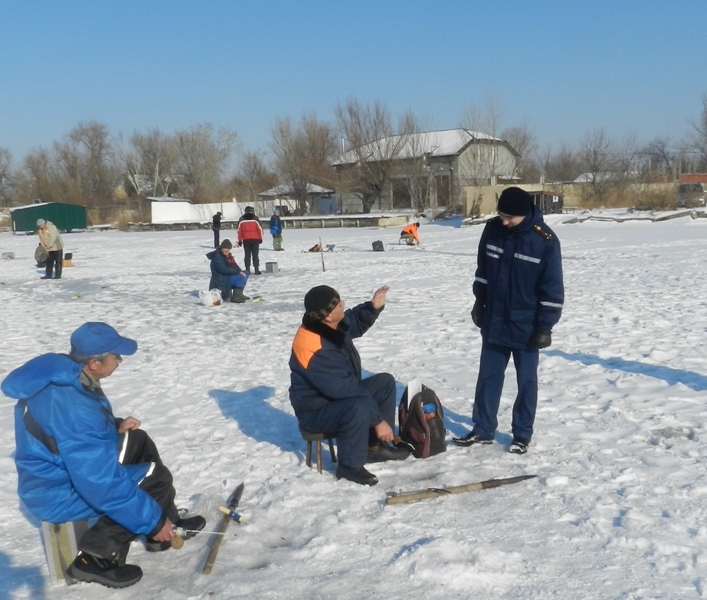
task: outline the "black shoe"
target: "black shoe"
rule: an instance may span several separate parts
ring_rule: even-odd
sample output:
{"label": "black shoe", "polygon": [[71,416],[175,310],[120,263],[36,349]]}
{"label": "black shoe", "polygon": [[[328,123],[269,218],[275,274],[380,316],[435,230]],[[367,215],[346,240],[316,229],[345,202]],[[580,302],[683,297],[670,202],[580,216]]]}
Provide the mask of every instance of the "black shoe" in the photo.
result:
{"label": "black shoe", "polygon": [[52,279],[52,277],[48,276],[44,275],[46,276],[43,276],[39,279]]}
{"label": "black shoe", "polygon": [[482,438],[477,434],[472,431],[462,437],[452,438],[452,442],[457,445],[466,447],[477,444],[480,445],[488,445],[493,443],[493,439]]}
{"label": "black shoe", "polygon": [[120,588],[127,587],[136,583],[141,579],[143,573],[140,567],[136,565],[128,565],[120,566],[118,562],[105,559],[80,551],[76,558],[67,570],[68,574],[75,579],[86,582],[95,582],[111,588]]}
{"label": "black shoe", "polygon": [[394,447],[386,444],[379,447],[377,449],[369,448],[367,458],[367,463],[382,462],[392,460],[404,460],[408,458],[411,453],[410,449],[404,446],[402,447]]}
{"label": "black shoe", "polygon": [[255,269],[254,274],[255,275],[261,275],[261,271],[259,269]]}
{"label": "black shoe", "polygon": [[349,467],[339,464],[336,473],[337,479],[345,479],[358,484],[372,486],[378,483],[377,477],[368,471],[362,466],[357,468]]}
{"label": "black shoe", "polygon": [[514,439],[514,440],[509,448],[509,452],[515,454],[526,454],[528,450],[528,444]]}

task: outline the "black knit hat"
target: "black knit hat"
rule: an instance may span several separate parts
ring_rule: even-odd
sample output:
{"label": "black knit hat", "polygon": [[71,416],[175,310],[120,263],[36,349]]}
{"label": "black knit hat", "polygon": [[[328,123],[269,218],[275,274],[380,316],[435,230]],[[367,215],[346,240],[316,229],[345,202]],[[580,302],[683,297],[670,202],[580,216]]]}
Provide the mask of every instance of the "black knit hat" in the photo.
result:
{"label": "black knit hat", "polygon": [[232,242],[228,239],[224,239],[220,244],[219,248],[223,249],[224,248],[231,249],[234,247],[233,246]]}
{"label": "black knit hat", "polygon": [[246,206],[245,211],[245,213],[254,213],[254,208],[251,206]]}
{"label": "black knit hat", "polygon": [[509,187],[503,191],[498,201],[497,207],[497,211],[506,215],[513,216],[526,216],[530,213],[530,209],[532,204],[532,198],[527,192],[517,187]]}
{"label": "black knit hat", "polygon": [[327,317],[336,307],[340,300],[340,296],[336,290],[326,285],[320,285],[309,290],[305,296],[304,303],[307,317],[320,321]]}

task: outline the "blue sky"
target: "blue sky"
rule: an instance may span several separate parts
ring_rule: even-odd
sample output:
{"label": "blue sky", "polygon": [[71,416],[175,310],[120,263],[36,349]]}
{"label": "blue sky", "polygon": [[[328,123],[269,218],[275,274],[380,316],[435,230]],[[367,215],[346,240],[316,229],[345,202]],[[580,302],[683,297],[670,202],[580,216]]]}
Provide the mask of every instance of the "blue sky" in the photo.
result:
{"label": "blue sky", "polygon": [[380,100],[397,116],[409,108],[437,129],[457,127],[469,105],[480,105],[491,94],[503,110],[502,128],[526,123],[543,148],[576,143],[589,131],[601,127],[618,140],[633,132],[643,142],[658,136],[682,139],[699,113],[707,85],[707,0],[533,1],[529,0],[347,1],[104,0],[4,1],[0,21],[0,146],[10,149],[18,162],[29,150],[57,141],[79,122],[93,120],[103,123],[115,134],[157,127],[168,133],[203,122],[235,129],[247,150],[268,149],[271,125],[277,117],[299,118],[305,111],[332,121],[336,104],[353,97],[363,102]]}

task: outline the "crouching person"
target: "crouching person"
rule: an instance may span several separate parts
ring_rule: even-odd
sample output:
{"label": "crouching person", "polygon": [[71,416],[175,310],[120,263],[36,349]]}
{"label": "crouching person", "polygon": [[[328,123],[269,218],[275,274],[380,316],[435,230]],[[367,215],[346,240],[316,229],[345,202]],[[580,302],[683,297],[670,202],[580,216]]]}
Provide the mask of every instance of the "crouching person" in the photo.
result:
{"label": "crouching person", "polygon": [[230,301],[236,303],[243,303],[251,298],[244,295],[243,290],[250,275],[249,271],[240,269],[231,253],[233,246],[230,240],[224,239],[216,250],[209,252],[206,256],[210,259],[211,277],[209,285],[209,289],[220,289],[223,301]]}
{"label": "crouching person", "polygon": [[69,575],[81,581],[98,583],[115,588],[126,587],[140,580],[142,573],[140,566],[125,564],[130,542],[139,535],[146,536],[148,551],[167,550],[174,536],[175,525],[194,532],[203,528],[206,522],[199,516],[181,519],[174,504],[175,493],[170,472],[162,462],[154,442],[140,427],[140,421],[132,417],[116,418],[99,382],[112,374],[122,361],[122,356],[135,354],[138,346],[134,340],[120,336],[116,330],[105,323],[89,322],[78,328],[71,336],[71,354],[43,354],[11,372],[2,383],[1,389],[5,395],[19,400],[15,409],[16,461],[19,497],[37,518],[53,523],[87,519],[97,519],[80,539],[78,555],[68,569]]}
{"label": "crouching person", "polygon": [[375,485],[378,479],[363,466],[368,462],[406,459],[410,453],[409,449],[390,446],[394,438],[396,388],[394,376],[386,373],[378,374],[363,380],[360,358],[352,339],[362,336],[376,321],[385,304],[388,287],[384,286],[378,289],[371,300],[344,312],[344,304],[337,291],[327,285],[313,287],[304,297],[305,315],[293,341],[290,362],[291,376],[290,399],[302,429],[336,436],[339,460],[336,476],[364,485]]}

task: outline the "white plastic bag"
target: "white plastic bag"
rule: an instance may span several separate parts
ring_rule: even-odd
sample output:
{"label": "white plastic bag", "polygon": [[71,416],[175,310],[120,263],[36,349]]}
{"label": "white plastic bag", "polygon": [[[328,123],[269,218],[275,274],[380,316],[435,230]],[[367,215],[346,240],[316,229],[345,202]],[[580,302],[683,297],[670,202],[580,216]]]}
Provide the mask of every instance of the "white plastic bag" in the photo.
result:
{"label": "white plastic bag", "polygon": [[214,306],[222,304],[222,299],[221,292],[218,288],[206,291],[202,290],[199,291],[199,298],[202,304],[206,306]]}

